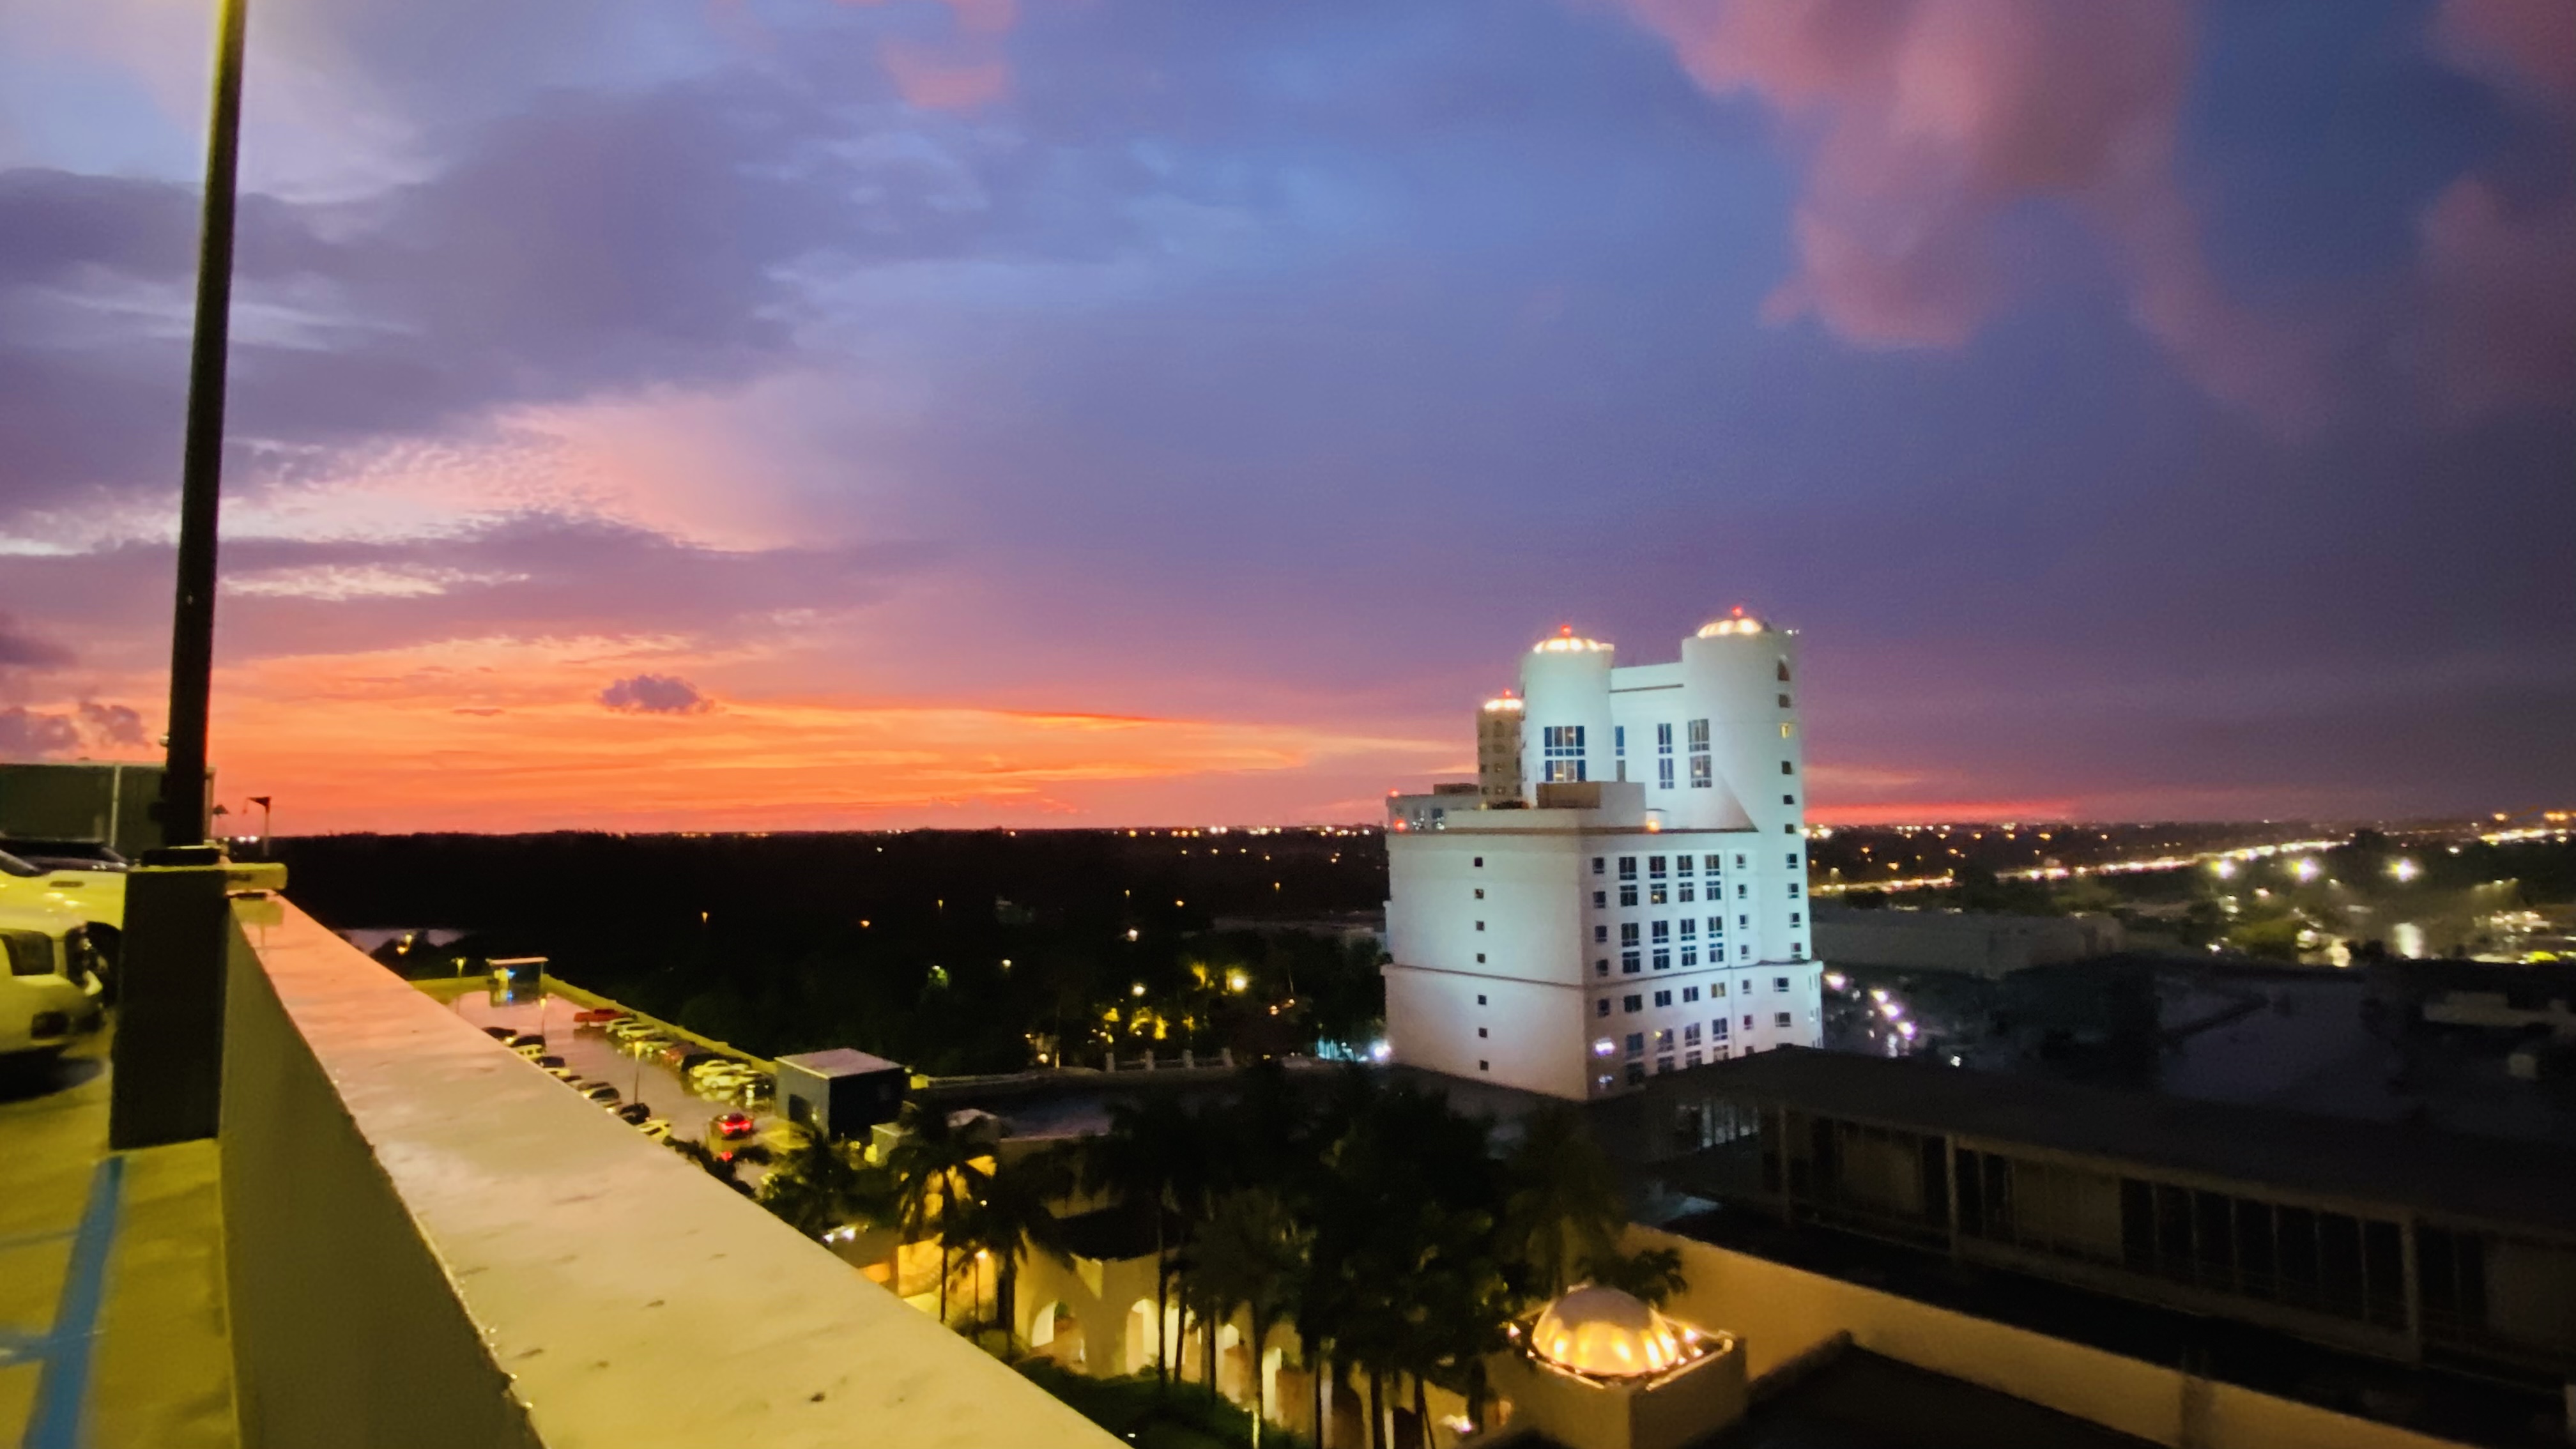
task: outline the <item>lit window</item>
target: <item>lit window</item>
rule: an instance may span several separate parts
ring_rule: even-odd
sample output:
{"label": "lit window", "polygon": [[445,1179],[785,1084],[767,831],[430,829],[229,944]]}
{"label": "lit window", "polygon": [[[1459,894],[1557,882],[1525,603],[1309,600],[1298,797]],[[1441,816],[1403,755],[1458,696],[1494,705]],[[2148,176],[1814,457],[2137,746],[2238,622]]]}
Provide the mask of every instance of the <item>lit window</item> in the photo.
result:
{"label": "lit window", "polygon": [[1783,722],[1778,726],[1780,738],[1787,739],[1794,737],[1795,727],[1793,723]]}
{"label": "lit window", "polygon": [[[1594,1055],[1598,1057],[1607,1057],[1613,1055],[1616,1050],[1616,1043],[1610,1038],[1606,1037],[1593,1040],[1592,1047]],[[1607,1004],[1605,1000],[1605,1009]]]}
{"label": "lit window", "polygon": [[1655,1049],[1659,1052],[1670,1052],[1674,1047],[1674,1032],[1670,1029],[1662,1029],[1654,1032],[1655,1042]]}
{"label": "lit window", "polygon": [[1721,981],[1710,985],[1709,993],[1712,999],[1721,999],[1727,996],[1727,985]]}
{"label": "lit window", "polygon": [[1668,903],[1669,899],[1668,885],[1665,881],[1657,880],[1649,884],[1647,895],[1647,904],[1660,906]]}
{"label": "lit window", "polygon": [[1542,731],[1544,778],[1547,782],[1580,782],[1586,779],[1584,752],[1585,726],[1546,726]]}
{"label": "lit window", "polygon": [[1704,789],[1713,787],[1713,767],[1710,755],[1693,755],[1690,760],[1690,787]]}

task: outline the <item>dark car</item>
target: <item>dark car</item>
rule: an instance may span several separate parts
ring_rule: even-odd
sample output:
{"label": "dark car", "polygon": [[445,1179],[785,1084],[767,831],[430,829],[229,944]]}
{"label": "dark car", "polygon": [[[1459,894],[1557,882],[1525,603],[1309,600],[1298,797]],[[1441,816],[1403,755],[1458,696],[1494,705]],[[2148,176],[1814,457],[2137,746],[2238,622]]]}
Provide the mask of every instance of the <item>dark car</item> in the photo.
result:
{"label": "dark car", "polygon": [[505,1043],[509,1042],[517,1033],[514,1028],[503,1026],[486,1026],[481,1029],[486,1035]]}
{"label": "dark car", "polygon": [[613,1115],[630,1124],[639,1126],[651,1118],[650,1108],[642,1102],[628,1102],[613,1108]]}
{"label": "dark car", "polygon": [[563,1067],[567,1064],[561,1056],[549,1054],[544,1054],[533,1058],[534,1063],[541,1068],[550,1069]]}
{"label": "dark car", "polygon": [[753,1118],[744,1112],[736,1111],[726,1113],[716,1119],[712,1125],[712,1130],[720,1139],[731,1141],[751,1137],[756,1126]]}

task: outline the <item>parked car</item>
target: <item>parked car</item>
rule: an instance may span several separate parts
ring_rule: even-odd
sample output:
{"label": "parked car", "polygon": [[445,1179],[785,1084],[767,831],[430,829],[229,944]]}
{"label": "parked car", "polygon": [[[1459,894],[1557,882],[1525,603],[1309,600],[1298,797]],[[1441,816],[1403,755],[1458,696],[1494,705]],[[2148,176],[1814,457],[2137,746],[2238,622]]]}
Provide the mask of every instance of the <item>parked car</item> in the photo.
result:
{"label": "parked car", "polygon": [[514,1028],[503,1026],[486,1026],[481,1029],[485,1034],[498,1041],[506,1043],[519,1034]]}
{"label": "parked car", "polygon": [[632,1125],[641,1125],[651,1118],[651,1111],[647,1105],[639,1101],[620,1104],[613,1109],[613,1115]]}
{"label": "parked car", "polygon": [[578,1073],[568,1067],[556,1066],[545,1069],[547,1074],[568,1084],[572,1084],[580,1080]]}
{"label": "parked car", "polygon": [[563,1067],[566,1063],[560,1055],[545,1054],[533,1058],[535,1064],[542,1068],[550,1069]]}
{"label": "parked car", "polygon": [[585,1085],[577,1084],[576,1090],[587,1099],[604,1104],[613,1104],[619,1101],[621,1095],[616,1088],[606,1083],[593,1082]]}
{"label": "parked car", "polygon": [[546,1039],[541,1035],[530,1033],[521,1033],[509,1039],[508,1044],[512,1050],[532,1060],[546,1052]]}
{"label": "parked car", "polygon": [[747,1114],[739,1111],[724,1113],[711,1124],[711,1130],[720,1140],[735,1141],[753,1136],[756,1126],[754,1119]]}
{"label": "parked car", "polygon": [[6,975],[0,975],[0,1055],[59,1053],[81,1034],[97,1028],[102,1014],[97,998],[101,988],[87,939],[87,923],[74,913],[0,905],[0,957],[5,957]]}
{"label": "parked car", "polygon": [[636,1125],[648,1138],[657,1141],[666,1140],[671,1135],[671,1124],[664,1118],[649,1118]]}
{"label": "parked car", "polygon": [[603,1008],[581,1010],[575,1013],[573,1019],[576,1025],[606,1025],[628,1019],[628,1014],[619,1010]]}

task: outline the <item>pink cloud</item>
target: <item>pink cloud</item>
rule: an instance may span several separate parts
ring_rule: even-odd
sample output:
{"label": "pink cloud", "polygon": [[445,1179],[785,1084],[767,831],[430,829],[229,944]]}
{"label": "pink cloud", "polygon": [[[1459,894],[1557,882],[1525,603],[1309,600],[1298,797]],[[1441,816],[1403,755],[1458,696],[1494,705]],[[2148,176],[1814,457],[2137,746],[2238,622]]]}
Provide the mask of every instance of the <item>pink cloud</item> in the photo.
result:
{"label": "pink cloud", "polygon": [[2576,5],[2564,0],[2445,0],[2431,23],[2436,49],[2462,69],[2500,79],[2506,83],[2561,102],[2576,100]]}
{"label": "pink cloud", "polygon": [[1773,322],[1811,313],[1840,336],[1865,345],[1950,347],[1964,343],[2007,297],[2013,276],[2002,224],[2010,209],[2035,196],[2067,203],[2103,237],[2125,280],[2134,316],[2210,394],[2294,433],[2315,425],[2324,409],[2312,348],[2295,332],[2234,305],[2208,269],[2193,215],[2172,178],[2175,131],[2192,59],[2191,10],[2179,0],[1622,0],[1630,15],[1671,45],[1690,76],[1711,93],[1749,92],[1769,104],[1810,147],[1809,175],[1792,224],[1799,269],[1765,304]]}
{"label": "pink cloud", "polygon": [[[974,110],[998,100],[1009,92],[1012,74],[999,42],[1016,26],[1019,16],[1018,0],[941,0],[949,14],[953,37],[946,44],[933,46],[897,37],[889,37],[878,46],[878,56],[905,102],[920,108],[953,111]],[[891,0],[844,0],[852,4],[875,6]]]}
{"label": "pink cloud", "polygon": [[2472,176],[2447,188],[2422,218],[2423,264],[2431,326],[2427,349],[2438,397],[2457,414],[2470,415],[2517,406],[2565,406],[2576,394],[2576,198],[2516,210],[2490,183]]}
{"label": "pink cloud", "polygon": [[911,42],[891,38],[879,46],[879,56],[905,102],[919,108],[952,111],[971,110],[998,100],[1009,90],[1010,72],[1007,62],[997,56],[954,56]]}

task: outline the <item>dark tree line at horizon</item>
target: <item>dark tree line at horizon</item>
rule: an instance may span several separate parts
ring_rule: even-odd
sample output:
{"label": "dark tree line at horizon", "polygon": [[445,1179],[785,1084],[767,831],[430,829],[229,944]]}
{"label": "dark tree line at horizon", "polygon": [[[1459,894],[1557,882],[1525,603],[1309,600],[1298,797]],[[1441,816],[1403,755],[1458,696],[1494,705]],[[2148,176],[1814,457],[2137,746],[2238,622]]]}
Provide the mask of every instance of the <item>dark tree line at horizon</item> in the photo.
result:
{"label": "dark tree line at horizon", "polygon": [[[292,900],[333,928],[441,927],[467,932],[450,947],[380,958],[412,975],[449,974],[455,960],[542,954],[553,975],[760,1054],[854,1045],[937,1075],[1020,1069],[1047,1037],[1085,1062],[1114,1047],[1123,1055],[1227,1047],[1254,1054],[1368,1039],[1383,1011],[1375,943],[1289,929],[1216,929],[1219,920],[1307,920],[1377,908],[1384,896],[1383,843],[1367,834],[1129,836],[1122,832],[984,832],[741,836],[337,836],[280,840]],[[1139,1006],[1151,1012],[1156,1032],[1131,1029]]]}

